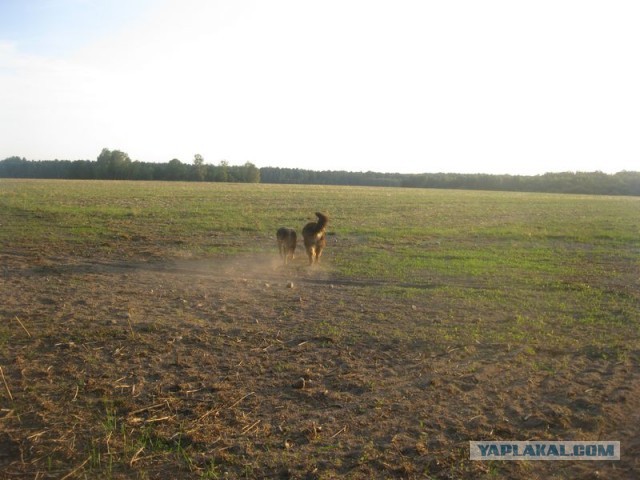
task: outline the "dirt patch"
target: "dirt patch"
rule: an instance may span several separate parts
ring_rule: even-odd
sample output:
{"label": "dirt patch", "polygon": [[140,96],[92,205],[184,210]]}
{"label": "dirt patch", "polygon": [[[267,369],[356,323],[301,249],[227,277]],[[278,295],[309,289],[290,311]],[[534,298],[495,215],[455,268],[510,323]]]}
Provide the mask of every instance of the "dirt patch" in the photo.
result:
{"label": "dirt patch", "polygon": [[[446,310],[429,295],[381,295],[381,287],[415,288],[421,285],[390,285],[382,281],[335,278],[330,265],[308,268],[302,258],[285,268],[274,254],[151,262],[119,262],[72,258],[38,258],[7,254],[3,255],[0,356],[5,381],[0,387],[0,468],[2,478],[223,478],[475,478],[494,475],[501,478],[632,478],[638,474],[640,408],[639,349],[622,358],[591,351],[533,350],[502,343],[456,341],[455,333],[465,312]],[[468,441],[479,440],[621,440],[623,459],[617,462],[469,462]]]}

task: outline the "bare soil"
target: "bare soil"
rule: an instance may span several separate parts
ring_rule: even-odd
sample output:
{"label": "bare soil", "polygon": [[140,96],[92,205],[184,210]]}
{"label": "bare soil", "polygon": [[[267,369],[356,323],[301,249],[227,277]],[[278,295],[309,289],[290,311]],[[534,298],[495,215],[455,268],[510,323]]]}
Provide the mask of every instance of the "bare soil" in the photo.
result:
{"label": "bare soil", "polygon": [[[464,312],[446,312],[428,295],[397,296],[379,294],[385,283],[334,278],[330,262],[310,269],[301,257],[285,268],[275,254],[145,261],[35,256],[19,251],[2,253],[0,356],[0,478],[439,478],[638,478],[640,474],[640,400],[639,349],[624,358],[607,358],[606,352],[538,350],[532,353],[512,344],[453,341],[423,334],[432,325],[453,330],[464,325]],[[469,440],[621,440],[621,462],[469,462]],[[552,370],[535,368],[542,357]]]}

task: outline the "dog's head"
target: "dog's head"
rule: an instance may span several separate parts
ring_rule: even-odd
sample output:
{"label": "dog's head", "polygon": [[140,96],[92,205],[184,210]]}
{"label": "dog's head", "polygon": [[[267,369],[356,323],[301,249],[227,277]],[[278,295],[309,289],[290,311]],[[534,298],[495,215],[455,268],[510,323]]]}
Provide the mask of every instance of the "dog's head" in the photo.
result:
{"label": "dog's head", "polygon": [[326,226],[329,220],[329,219],[327,215],[321,212],[316,212],[315,214],[318,219],[318,227],[322,229]]}

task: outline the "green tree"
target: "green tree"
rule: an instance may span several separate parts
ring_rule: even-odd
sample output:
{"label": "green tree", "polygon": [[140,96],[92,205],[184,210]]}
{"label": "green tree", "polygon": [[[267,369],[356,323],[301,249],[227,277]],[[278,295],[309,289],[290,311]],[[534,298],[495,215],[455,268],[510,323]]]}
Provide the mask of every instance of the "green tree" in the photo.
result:
{"label": "green tree", "polygon": [[193,178],[197,181],[203,181],[205,178],[207,170],[204,162],[204,158],[199,154],[195,154],[193,162],[194,167],[193,170]]}
{"label": "green tree", "polygon": [[254,164],[250,162],[246,162],[244,166],[244,170],[243,181],[250,183],[260,183],[260,171]]}
{"label": "green tree", "polygon": [[131,168],[131,160],[127,153],[117,150],[111,151],[104,147],[97,159],[98,167],[98,174],[100,178],[111,179],[126,179],[130,178]]}
{"label": "green tree", "polygon": [[223,182],[227,182],[230,180],[229,175],[229,165],[228,161],[224,160],[221,160],[219,164],[218,175],[218,179],[217,181]]}
{"label": "green tree", "polygon": [[167,170],[167,180],[181,180],[185,179],[185,171],[186,173],[185,165],[178,159],[174,158],[168,163]]}

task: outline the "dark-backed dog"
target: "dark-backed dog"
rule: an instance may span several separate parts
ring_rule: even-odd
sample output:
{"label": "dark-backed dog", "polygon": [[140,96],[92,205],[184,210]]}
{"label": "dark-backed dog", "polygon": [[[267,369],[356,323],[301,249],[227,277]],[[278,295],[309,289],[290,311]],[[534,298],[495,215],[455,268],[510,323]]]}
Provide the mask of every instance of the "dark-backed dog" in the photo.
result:
{"label": "dark-backed dog", "polygon": [[302,232],[306,252],[309,258],[309,264],[318,263],[323,249],[326,244],[326,226],[329,219],[325,214],[318,212],[314,213],[318,217],[318,222],[311,222],[305,225]]}
{"label": "dark-backed dog", "polygon": [[297,239],[297,235],[294,229],[282,227],[277,230],[277,241],[279,249],[280,254],[283,259],[285,265],[287,264],[289,259],[293,260],[295,251]]}

